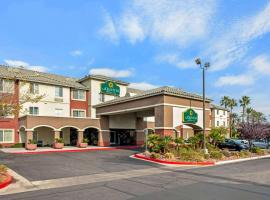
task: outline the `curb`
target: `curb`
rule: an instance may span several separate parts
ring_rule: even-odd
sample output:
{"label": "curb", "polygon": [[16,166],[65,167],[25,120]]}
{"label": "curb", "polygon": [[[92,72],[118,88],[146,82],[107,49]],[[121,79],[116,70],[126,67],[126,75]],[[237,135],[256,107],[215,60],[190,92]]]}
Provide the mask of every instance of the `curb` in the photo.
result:
{"label": "curb", "polygon": [[134,158],[144,160],[146,161],[169,166],[176,166],[174,165],[183,166],[216,166],[220,165],[231,164],[235,163],[248,161],[261,159],[266,158],[270,158],[270,155],[259,156],[255,157],[245,158],[232,160],[213,162],[187,162],[183,161],[177,162],[160,160],[158,159],[148,158],[139,154],[135,154],[130,157]]}
{"label": "curb", "polygon": [[133,157],[136,158],[140,159],[145,160],[156,163],[168,165],[183,165],[187,166],[185,165],[192,166],[211,166],[215,165],[215,162],[192,162],[178,161],[180,162],[174,161],[166,161],[157,159],[149,158],[146,157],[139,154],[134,154]]}
{"label": "curb", "polygon": [[6,173],[7,178],[1,183],[0,184],[0,189],[2,189],[6,187],[11,184],[11,183],[13,179],[11,175],[10,177],[10,175]]}
{"label": "curb", "polygon": [[115,147],[99,148],[83,149],[78,149],[62,150],[54,150],[38,151],[21,152],[7,152],[5,153],[18,154],[41,154],[58,153],[75,152],[81,152],[98,151],[104,151],[115,150],[136,149],[141,147],[139,146],[126,146],[122,147]]}

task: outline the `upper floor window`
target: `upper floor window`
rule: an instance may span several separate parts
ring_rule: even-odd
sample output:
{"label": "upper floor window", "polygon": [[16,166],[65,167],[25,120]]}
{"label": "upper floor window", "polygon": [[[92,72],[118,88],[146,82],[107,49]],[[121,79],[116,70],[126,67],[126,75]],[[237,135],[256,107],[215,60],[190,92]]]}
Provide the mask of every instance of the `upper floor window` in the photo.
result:
{"label": "upper floor window", "polygon": [[223,114],[224,116],[226,111],[224,109]]}
{"label": "upper floor window", "polygon": [[217,110],[217,115],[219,115],[219,110]]}
{"label": "upper floor window", "polygon": [[39,115],[39,108],[37,107],[29,107],[29,114],[32,115]]}
{"label": "upper floor window", "polygon": [[33,94],[39,94],[39,84],[35,83],[30,83],[30,93]]}
{"label": "upper floor window", "polygon": [[55,108],[55,115],[58,116],[63,116],[63,111],[65,111],[61,108]]}
{"label": "upper floor window", "polygon": [[86,111],[84,110],[74,110],[72,111],[73,117],[76,117],[81,118],[86,117]]}
{"label": "upper floor window", "polygon": [[14,142],[14,131],[11,129],[0,129],[0,143],[10,143]]}
{"label": "upper floor window", "polygon": [[100,102],[105,102],[105,94],[101,93],[100,94]]}
{"label": "upper floor window", "polygon": [[72,94],[73,92],[72,98],[75,100],[85,100],[86,98],[86,92],[83,90],[73,90]]}
{"label": "upper floor window", "polygon": [[63,87],[59,86],[56,86],[55,89],[55,96],[58,97],[63,97]]}
{"label": "upper floor window", "polygon": [[14,81],[5,79],[0,79],[0,92],[10,93],[14,93]]}

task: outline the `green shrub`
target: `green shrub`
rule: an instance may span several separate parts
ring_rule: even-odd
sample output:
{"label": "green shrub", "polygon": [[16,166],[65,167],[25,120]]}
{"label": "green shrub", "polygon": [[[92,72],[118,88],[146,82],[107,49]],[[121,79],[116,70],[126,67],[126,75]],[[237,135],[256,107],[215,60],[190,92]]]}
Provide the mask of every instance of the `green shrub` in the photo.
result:
{"label": "green shrub", "polygon": [[208,154],[204,154],[204,159],[208,160],[209,158],[210,160],[210,155]]}
{"label": "green shrub", "polygon": [[181,160],[188,161],[195,161],[199,162],[204,160],[204,154],[200,152],[190,149],[186,149],[184,150],[183,150],[180,152],[180,156]]}
{"label": "green shrub", "polygon": [[158,153],[152,152],[150,158],[157,159],[159,159],[160,158],[160,154]]}
{"label": "green shrub", "polygon": [[165,159],[174,160],[175,160],[175,157],[173,153],[170,153],[168,152],[164,154]]}
{"label": "green shrub", "polygon": [[83,138],[83,142],[82,140],[83,143],[88,143],[89,141],[89,139],[87,138]]}
{"label": "green shrub", "polygon": [[264,153],[264,151],[258,147],[252,147],[250,150],[251,153],[254,153],[259,155],[263,155]]}
{"label": "green shrub", "polygon": [[251,155],[252,154],[248,151],[240,151],[239,154],[240,157],[243,158],[250,157]]}
{"label": "green shrub", "polygon": [[231,151],[231,156],[238,158],[240,157],[240,153],[237,151],[233,151],[232,153]]}
{"label": "green shrub", "polygon": [[210,156],[211,158],[220,160],[221,159],[224,157],[223,153],[220,151],[210,151]]}
{"label": "green shrub", "polygon": [[57,143],[64,143],[64,142],[63,138],[56,138],[55,141]]}
{"label": "green shrub", "polygon": [[29,139],[28,142],[28,144],[37,144],[37,142],[31,139]]}
{"label": "green shrub", "polygon": [[223,150],[221,151],[224,156],[226,157],[230,157],[231,156],[231,152],[227,150]]}
{"label": "green shrub", "polygon": [[24,143],[19,143],[12,145],[11,148],[23,148],[24,147]]}
{"label": "green shrub", "polygon": [[3,147],[0,143],[0,149],[3,148]]}

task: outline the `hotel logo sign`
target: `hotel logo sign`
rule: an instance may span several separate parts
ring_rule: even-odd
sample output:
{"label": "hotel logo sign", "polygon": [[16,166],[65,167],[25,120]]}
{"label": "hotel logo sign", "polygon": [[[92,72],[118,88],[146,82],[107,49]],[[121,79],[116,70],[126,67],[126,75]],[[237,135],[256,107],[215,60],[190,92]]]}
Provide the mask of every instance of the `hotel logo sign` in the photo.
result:
{"label": "hotel logo sign", "polygon": [[101,93],[112,95],[116,96],[120,96],[120,88],[115,82],[111,81],[107,81],[101,84]]}
{"label": "hotel logo sign", "polygon": [[183,123],[190,123],[194,124],[198,122],[198,115],[194,110],[190,108],[191,109],[187,109],[185,112],[184,111],[182,115]]}

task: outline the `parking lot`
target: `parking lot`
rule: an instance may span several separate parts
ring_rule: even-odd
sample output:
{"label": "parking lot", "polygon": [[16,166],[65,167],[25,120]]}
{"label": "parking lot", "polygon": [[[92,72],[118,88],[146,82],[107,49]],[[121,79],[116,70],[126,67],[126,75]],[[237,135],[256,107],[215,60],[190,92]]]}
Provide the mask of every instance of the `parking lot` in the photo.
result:
{"label": "parking lot", "polygon": [[149,168],[156,165],[155,164],[147,163],[146,162],[130,158],[129,156],[139,151],[139,149],[132,150],[120,150],[102,151],[80,152],[73,153],[69,152],[65,153],[53,153],[45,154],[25,155],[21,155],[0,153],[0,157],[1,163],[6,165],[10,168],[26,178],[31,181],[53,179],[68,177],[80,176],[100,173],[111,172],[115,172],[127,170]]}

